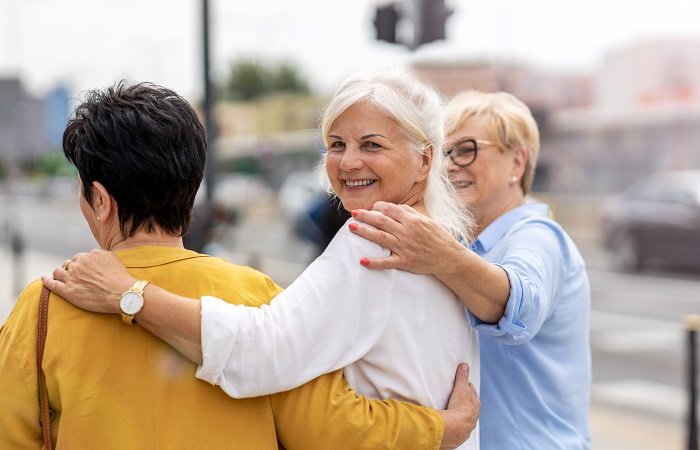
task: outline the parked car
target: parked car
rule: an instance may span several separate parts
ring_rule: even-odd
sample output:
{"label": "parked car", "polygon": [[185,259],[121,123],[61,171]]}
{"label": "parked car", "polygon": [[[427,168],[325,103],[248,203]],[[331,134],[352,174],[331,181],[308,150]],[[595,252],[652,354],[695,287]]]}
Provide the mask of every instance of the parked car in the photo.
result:
{"label": "parked car", "polygon": [[611,252],[614,264],[620,269],[629,270],[637,270],[652,262],[660,263],[670,267],[700,269],[700,170],[695,171],[680,171],[660,173],[638,181],[608,204],[603,213],[603,240],[605,245]]}

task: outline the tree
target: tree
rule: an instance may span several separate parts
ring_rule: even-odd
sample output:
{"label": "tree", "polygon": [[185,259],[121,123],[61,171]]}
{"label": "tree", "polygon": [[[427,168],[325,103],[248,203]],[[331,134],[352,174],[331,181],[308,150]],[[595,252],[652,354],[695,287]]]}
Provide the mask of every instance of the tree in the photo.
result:
{"label": "tree", "polygon": [[249,101],[259,97],[265,94],[269,91],[269,76],[266,69],[258,63],[251,60],[241,60],[233,64],[233,65],[224,86],[224,96],[236,100]]}
{"label": "tree", "polygon": [[299,93],[304,94],[309,93],[310,90],[307,82],[302,79],[296,66],[290,63],[281,63],[271,72],[271,90],[280,92]]}
{"label": "tree", "polygon": [[222,94],[224,98],[242,101],[251,101],[274,92],[300,93],[305,94],[310,92],[308,83],[302,78],[298,69],[294,64],[286,62],[270,65],[266,65],[250,59],[242,59],[233,63],[229,73],[222,87]]}

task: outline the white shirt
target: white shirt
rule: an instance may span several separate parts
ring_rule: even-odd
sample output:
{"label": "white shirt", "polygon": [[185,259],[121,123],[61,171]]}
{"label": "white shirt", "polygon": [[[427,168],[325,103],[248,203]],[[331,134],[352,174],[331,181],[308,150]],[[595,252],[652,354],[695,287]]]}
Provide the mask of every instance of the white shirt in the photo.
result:
{"label": "white shirt", "polygon": [[[388,256],[388,250],[353,234],[344,226],[322,254],[283,292],[268,305],[258,308],[230,304],[212,297],[203,297],[201,306],[203,363],[196,377],[219,386],[233,398],[251,397],[289,390],[324,374],[343,367],[348,382],[359,393],[374,399],[394,398],[438,409],[446,408],[453,386],[456,368],[461,361],[470,365],[470,380],[478,391],[480,370],[478,338],[465,313],[462,304],[452,291],[431,275],[418,275],[399,270],[371,270],[359,265],[360,258]],[[478,428],[461,448],[478,449]]]}

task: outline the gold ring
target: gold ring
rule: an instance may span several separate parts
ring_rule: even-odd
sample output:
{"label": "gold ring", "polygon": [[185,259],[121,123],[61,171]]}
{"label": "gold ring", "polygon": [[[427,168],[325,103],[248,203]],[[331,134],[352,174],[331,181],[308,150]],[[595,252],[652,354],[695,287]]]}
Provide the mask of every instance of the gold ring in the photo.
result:
{"label": "gold ring", "polygon": [[69,260],[65,260],[62,266],[62,269],[67,271],[68,269],[69,264],[74,261],[71,259],[67,259]]}

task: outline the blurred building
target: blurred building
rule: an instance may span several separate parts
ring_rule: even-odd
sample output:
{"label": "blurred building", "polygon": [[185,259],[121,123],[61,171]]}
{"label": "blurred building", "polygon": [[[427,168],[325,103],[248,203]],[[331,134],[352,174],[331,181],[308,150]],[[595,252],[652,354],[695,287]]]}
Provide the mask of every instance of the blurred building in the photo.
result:
{"label": "blurred building", "polygon": [[327,99],[309,95],[287,94],[275,94],[250,102],[220,102],[216,105],[215,114],[220,133],[215,144],[217,156],[224,171],[245,172],[262,176],[270,186],[277,189],[291,172],[313,168],[319,162],[321,146],[317,131],[321,111]]}
{"label": "blurred building", "polygon": [[490,92],[499,91],[507,91],[522,99],[532,110],[550,111],[568,107],[581,107],[590,105],[592,101],[592,78],[589,74],[575,73],[557,73],[535,70],[523,65],[503,63],[458,62],[420,62],[412,64],[412,71],[420,79],[434,88],[448,99],[465,90],[472,89]]}
{"label": "blurred building", "polygon": [[550,156],[552,189],[568,192],[608,193],[619,191],[641,177],[659,171],[700,168],[700,40],[670,39],[641,42],[610,53],[605,57],[595,79],[594,102],[590,107],[559,110],[550,118],[550,137],[542,149]]}
{"label": "blurred building", "polygon": [[658,171],[700,168],[700,39],[659,39],[640,42],[608,53],[594,74],[560,74],[534,70],[521,65],[476,63],[419,63],[412,65],[415,74],[448,98],[465,89],[510,92],[522,99],[532,110],[542,132],[542,147],[534,186],[535,190],[577,194],[604,194],[616,192],[642,177]]}
{"label": "blurred building", "polygon": [[19,79],[15,78],[0,78],[0,159],[7,164],[14,165],[60,149],[62,133],[69,115],[70,106],[68,90],[59,86],[43,97],[36,97],[29,94],[23,87]]}
{"label": "blurred building", "polygon": [[21,115],[19,112],[20,105],[24,97],[24,92],[18,79],[0,79],[0,158],[6,161],[13,161],[18,158],[22,148],[21,137],[18,131],[21,121]]}

